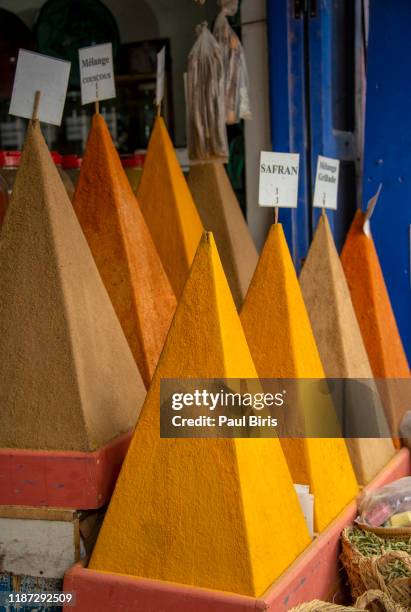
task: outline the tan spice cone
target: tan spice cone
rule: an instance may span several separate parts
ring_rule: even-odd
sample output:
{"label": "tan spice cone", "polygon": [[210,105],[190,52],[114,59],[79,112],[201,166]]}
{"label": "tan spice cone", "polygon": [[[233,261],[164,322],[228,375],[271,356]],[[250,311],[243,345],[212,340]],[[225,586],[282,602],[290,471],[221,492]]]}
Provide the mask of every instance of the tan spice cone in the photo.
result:
{"label": "tan spice cone", "polygon": [[[355,434],[356,419],[362,419],[362,427],[367,427],[381,437],[370,438],[348,437],[346,441],[357,477],[360,484],[367,484],[384,466],[394,454],[394,449],[384,411],[373,376],[356,317],[342,266],[335,245],[326,215],[321,215],[315,234],[300,276],[300,284],[317,345],[327,378],[332,379],[351,379],[350,385],[344,389],[345,394],[351,393],[351,397],[345,399],[350,401],[352,409],[349,414],[341,415]],[[369,392],[369,400],[365,404],[361,388]]]}
{"label": "tan spice cone", "polygon": [[200,163],[192,165],[189,175],[188,183],[205,229],[213,232],[224,269],[237,309],[241,308],[258,260],[258,255],[246,222],[224,167],[223,163]]}
{"label": "tan spice cone", "polygon": [[0,447],[92,451],[134,427],[145,395],[145,389],[121,328],[73,209],[38,126],[36,122],[29,126],[21,164],[17,175],[9,210],[2,230],[0,243]]}

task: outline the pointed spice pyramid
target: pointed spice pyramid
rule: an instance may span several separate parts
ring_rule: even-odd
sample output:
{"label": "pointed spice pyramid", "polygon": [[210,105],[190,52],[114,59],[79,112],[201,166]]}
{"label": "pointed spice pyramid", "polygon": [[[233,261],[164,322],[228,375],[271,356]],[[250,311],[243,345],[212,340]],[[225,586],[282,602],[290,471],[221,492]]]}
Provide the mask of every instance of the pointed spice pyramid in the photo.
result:
{"label": "pointed spice pyramid", "polygon": [[[346,415],[354,429],[357,415],[370,431],[374,421],[377,435],[388,434],[388,427],[378,392],[372,380],[373,376],[352,304],[348,287],[326,215],[324,214],[320,219],[300,277],[301,289],[327,379],[351,379],[349,388],[345,388],[345,395],[351,392],[355,413]],[[367,484],[384,466],[394,454],[394,447],[390,437],[361,438],[357,436],[346,440],[357,478],[361,484]],[[369,403],[361,402],[360,389],[365,386],[368,388],[373,398]],[[364,379],[361,384],[356,384],[355,379]]]}
{"label": "pointed spice pyramid", "polygon": [[213,232],[221,258],[222,263],[234,300],[238,309],[242,306],[246,293],[258,260],[258,255],[250,233],[229,179],[222,163],[200,163],[191,166],[188,182],[192,194],[201,218],[204,228]]}
{"label": "pointed spice pyramid", "polygon": [[[342,263],[351,295],[352,301],[372,370],[376,379],[394,379],[383,394],[383,401],[387,416],[394,435],[398,435],[398,428],[405,410],[409,408],[409,395],[401,384],[401,379],[410,379],[410,370],[397,326],[374,243],[372,238],[363,231],[365,216],[362,211],[358,210],[349,231],[341,256]],[[396,388],[395,378],[400,386]]]}
{"label": "pointed spice pyramid", "polygon": [[137,192],[137,196],[144,216],[175,294],[179,298],[183,288],[202,233],[201,221],[186,182],[162,117],[157,117],[150,140],[141,178]]}
{"label": "pointed spice pyramid", "polygon": [[[249,289],[241,314],[241,322],[260,378],[286,378],[293,379],[324,378],[324,373],[290,254],[281,224],[275,224],[271,228]],[[281,440],[294,482],[300,484],[309,484],[314,497],[315,530],[322,531],[357,494],[358,488],[346,446],[342,438],[301,438]]]}
{"label": "pointed spice pyramid", "polygon": [[176,306],[176,300],[146,224],[112,141],[107,125],[100,114],[95,114],[93,120],[81,169],[73,205],[117,314],[146,386],[148,387],[158,361]]}
{"label": "pointed spice pyramid", "polygon": [[21,164],[16,178],[9,210],[3,226],[0,241],[0,402],[1,408],[0,447],[90,451],[105,444],[116,436],[133,428],[145,395],[144,386],[65,190],[43,138],[39,126],[36,122],[29,126]]}
{"label": "pointed spice pyramid", "polygon": [[161,439],[159,430],[160,378],[217,378],[257,377],[231,294],[219,258],[212,234],[205,234],[200,244],[136,429],[90,562],[90,568],[106,572],[114,572],[258,596],[276,579],[309,543],[310,539],[282,450],[278,439]]}

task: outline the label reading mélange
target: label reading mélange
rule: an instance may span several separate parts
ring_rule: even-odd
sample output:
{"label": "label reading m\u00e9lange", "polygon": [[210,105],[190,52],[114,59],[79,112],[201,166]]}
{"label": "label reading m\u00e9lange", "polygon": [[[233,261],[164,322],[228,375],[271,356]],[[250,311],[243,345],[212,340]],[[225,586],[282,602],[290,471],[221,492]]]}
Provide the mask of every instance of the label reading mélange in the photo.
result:
{"label": "label reading m\u00e9lange", "polygon": [[88,104],[96,101],[100,101],[116,97],[112,52],[112,43],[103,44],[79,49],[79,59],[81,90],[82,104]]}
{"label": "label reading m\u00e9lange", "polygon": [[300,154],[288,153],[268,152],[262,151],[260,157],[259,205],[266,207],[287,207],[296,208],[298,200],[299,155]]}
{"label": "label reading m\u00e9lange", "polygon": [[334,210],[337,210],[339,173],[340,161],[338,160],[321,156],[318,157],[313,206],[319,208],[326,208]]}
{"label": "label reading m\u00e9lange", "polygon": [[17,64],[9,112],[12,115],[30,119],[33,114],[34,101],[36,92],[40,91],[40,97],[37,117],[42,122],[60,126],[65,102],[71,63],[20,48]]}

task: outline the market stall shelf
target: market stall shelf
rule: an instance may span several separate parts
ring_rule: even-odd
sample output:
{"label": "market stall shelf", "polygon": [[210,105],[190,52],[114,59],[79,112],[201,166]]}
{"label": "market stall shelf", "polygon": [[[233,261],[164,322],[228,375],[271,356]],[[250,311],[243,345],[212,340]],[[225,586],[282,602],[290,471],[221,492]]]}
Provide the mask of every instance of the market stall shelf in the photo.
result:
{"label": "market stall shelf", "polygon": [[[64,583],[64,591],[76,591],[77,595],[76,612],[98,612],[103,609],[118,611],[146,612],[151,609],[161,612],[244,612],[250,611],[285,612],[294,606],[315,599],[319,599],[338,602],[342,600],[345,589],[345,579],[339,563],[340,545],[340,538],[342,530],[353,522],[357,513],[356,502],[351,502],[261,597],[254,598],[218,591],[196,588],[160,581],[131,577],[119,574],[109,574],[87,569],[79,563],[66,573]],[[411,474],[411,464],[409,449],[401,449],[371,483],[366,487],[366,491],[373,491],[392,481]]]}
{"label": "market stall shelf", "polygon": [[131,432],[118,437],[106,445],[92,452],[70,451],[53,451],[14,449],[0,449],[0,505],[37,506],[46,506],[82,509],[96,509],[108,503],[131,438]]}

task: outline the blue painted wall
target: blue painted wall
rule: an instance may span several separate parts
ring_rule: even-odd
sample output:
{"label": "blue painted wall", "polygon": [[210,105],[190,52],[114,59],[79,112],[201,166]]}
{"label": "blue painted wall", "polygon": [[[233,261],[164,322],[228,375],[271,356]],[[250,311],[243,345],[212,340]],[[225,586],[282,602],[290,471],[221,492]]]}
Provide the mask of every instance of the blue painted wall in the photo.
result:
{"label": "blue painted wall", "polygon": [[376,191],[379,184],[383,184],[382,192],[371,222],[372,232],[405,348],[411,362],[411,302],[410,269],[411,178],[411,3],[407,0],[397,0],[392,4],[382,0],[370,0],[370,23],[367,62],[367,89],[364,188],[364,198],[366,202]]}

